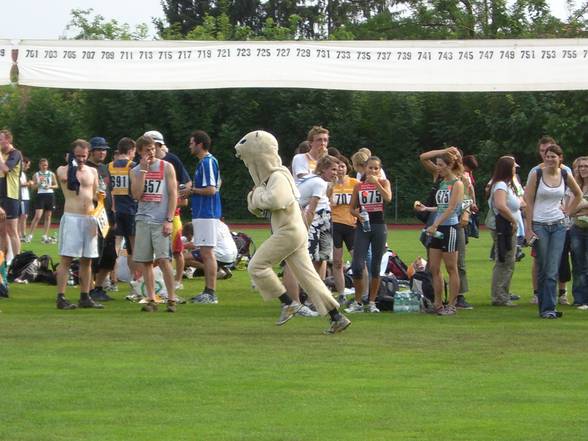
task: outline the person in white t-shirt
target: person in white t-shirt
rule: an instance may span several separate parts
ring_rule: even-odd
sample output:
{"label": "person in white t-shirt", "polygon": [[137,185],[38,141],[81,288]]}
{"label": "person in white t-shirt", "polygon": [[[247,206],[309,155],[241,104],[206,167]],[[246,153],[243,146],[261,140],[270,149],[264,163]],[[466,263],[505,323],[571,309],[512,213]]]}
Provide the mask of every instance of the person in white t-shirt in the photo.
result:
{"label": "person in white t-shirt", "polygon": [[33,187],[38,191],[35,200],[35,214],[30,226],[29,234],[25,237],[27,242],[31,242],[35,230],[42,217],[44,218],[44,233],[42,237],[42,242],[47,243],[52,243],[53,239],[49,237],[49,231],[52,213],[55,207],[55,189],[59,188],[56,176],[49,168],[49,164],[46,158],[39,159],[39,170],[33,176]]}
{"label": "person in white t-shirt", "polygon": [[30,167],[30,159],[26,157],[23,157],[23,168],[20,176],[21,192],[21,205],[19,218],[18,229],[21,240],[21,242],[26,242],[26,223],[29,211],[30,205],[30,188],[33,184],[33,182],[27,179],[26,173]]}
{"label": "person in white t-shirt", "polygon": [[[217,278],[229,278],[232,276],[231,269],[234,265],[238,254],[238,250],[229,228],[225,223],[219,220],[217,227],[217,233],[216,244],[213,251],[219,269],[217,273]],[[199,248],[194,245],[192,241],[193,233],[193,224],[184,224],[182,232],[186,239],[184,246],[186,248],[184,252],[184,258],[186,267],[191,267],[204,270],[204,265]]]}
{"label": "person in white t-shirt", "polygon": [[291,164],[292,172],[296,185],[299,185],[302,179],[314,173],[318,161],[327,154],[327,150],[329,139],[329,132],[327,129],[320,126],[313,126],[308,134],[308,140],[310,144],[310,150],[306,153],[301,153],[294,156]]}

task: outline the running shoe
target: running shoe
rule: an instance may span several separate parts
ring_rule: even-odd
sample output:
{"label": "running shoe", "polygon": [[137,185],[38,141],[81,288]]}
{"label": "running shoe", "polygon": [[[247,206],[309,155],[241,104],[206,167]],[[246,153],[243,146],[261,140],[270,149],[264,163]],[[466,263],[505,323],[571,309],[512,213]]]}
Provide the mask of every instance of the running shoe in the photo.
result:
{"label": "running shoe", "polygon": [[96,302],[89,297],[85,299],[80,299],[78,303],[78,307],[82,308],[95,309],[102,309],[105,307],[101,304]]}
{"label": "running shoe", "polygon": [[318,317],[319,313],[315,311],[314,311],[305,305],[301,305],[301,307],[296,314],[296,315],[304,317]]}
{"label": "running shoe", "polygon": [[580,305],[576,308],[579,310],[585,311],[588,310],[588,305],[586,304],[582,304],[584,305]]}
{"label": "running shoe", "polygon": [[176,301],[174,300],[168,300],[167,303],[166,312],[176,313]]}
{"label": "running shoe", "polygon": [[326,334],[333,334],[341,332],[348,328],[351,324],[351,322],[348,318],[343,315],[341,315],[341,317],[337,320],[332,320],[330,323],[330,327],[326,330],[323,332]]}
{"label": "running shoe", "polygon": [[276,322],[276,325],[280,326],[284,324],[297,314],[300,309],[304,306],[299,303],[293,303],[289,305],[284,305],[282,306],[279,318]]}
{"label": "running shoe", "polygon": [[457,303],[456,303],[455,307],[459,309],[470,310],[474,309],[472,305],[468,303],[463,295],[459,295],[457,299]]}
{"label": "running shoe", "polygon": [[569,300],[568,302],[567,294],[564,293],[558,297],[558,303],[561,305],[569,305]]}
{"label": "running shoe", "polygon": [[77,305],[75,304],[70,303],[66,298],[58,298],[56,302],[56,305],[57,309],[66,310],[72,310],[77,308]]}
{"label": "running shoe", "polygon": [[354,302],[350,304],[348,308],[345,309],[345,312],[348,313],[363,313],[364,311],[364,306],[356,301],[352,301]]}
{"label": "running shoe", "polygon": [[143,305],[141,309],[142,312],[156,312],[158,309],[158,304],[154,301],[149,301],[149,302]]}
{"label": "running shoe", "polygon": [[217,304],[218,302],[218,298],[217,300],[216,295],[212,295],[207,293],[202,293],[198,295],[191,298],[191,302],[193,303],[204,304]]}
{"label": "running shoe", "polygon": [[451,305],[448,305],[443,308],[438,310],[437,313],[437,315],[442,316],[447,316],[456,315],[457,311],[456,307]]}
{"label": "running shoe", "polygon": [[371,302],[370,302],[367,307],[367,312],[372,313],[379,313],[380,311],[377,307],[375,303]]}
{"label": "running shoe", "polygon": [[89,294],[93,301],[99,302],[110,301],[115,300],[107,294],[103,289],[99,289],[95,288],[91,290]]}
{"label": "running shoe", "polygon": [[538,304],[538,296],[535,294],[534,294],[530,302],[532,304],[536,304],[534,305]]}

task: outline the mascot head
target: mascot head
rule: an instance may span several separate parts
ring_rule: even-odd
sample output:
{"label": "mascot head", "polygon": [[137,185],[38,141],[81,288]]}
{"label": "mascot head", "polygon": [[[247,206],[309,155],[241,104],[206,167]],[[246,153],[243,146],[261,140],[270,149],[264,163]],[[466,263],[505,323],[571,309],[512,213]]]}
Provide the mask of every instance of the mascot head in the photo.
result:
{"label": "mascot head", "polygon": [[258,130],[246,134],[235,146],[236,156],[243,161],[250,173],[255,185],[259,185],[265,182],[275,170],[282,167],[282,162],[278,152],[278,143],[275,137],[269,132]]}

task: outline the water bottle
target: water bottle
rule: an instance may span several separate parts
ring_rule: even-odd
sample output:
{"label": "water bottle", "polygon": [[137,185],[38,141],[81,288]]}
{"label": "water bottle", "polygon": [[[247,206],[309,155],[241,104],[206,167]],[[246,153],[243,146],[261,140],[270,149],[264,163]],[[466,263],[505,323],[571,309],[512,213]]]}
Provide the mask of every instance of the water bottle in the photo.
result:
{"label": "water bottle", "polygon": [[[435,232],[431,237],[438,239],[442,239],[444,238],[444,234],[443,233],[439,231],[435,231]],[[425,228],[421,231],[426,234],[427,229]]]}
{"label": "water bottle", "polygon": [[360,212],[361,223],[362,229],[365,232],[369,232],[371,231],[371,227],[368,213],[362,208]]}

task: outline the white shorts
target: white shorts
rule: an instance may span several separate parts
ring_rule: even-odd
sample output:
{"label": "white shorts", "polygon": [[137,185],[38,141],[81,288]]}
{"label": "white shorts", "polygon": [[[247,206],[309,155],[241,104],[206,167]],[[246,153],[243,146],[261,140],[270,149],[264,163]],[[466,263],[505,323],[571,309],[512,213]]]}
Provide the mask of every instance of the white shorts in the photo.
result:
{"label": "white shorts", "polygon": [[193,241],[194,245],[198,246],[202,246],[215,247],[217,244],[217,239],[218,219],[192,219],[194,235],[193,233]]}
{"label": "white shorts", "polygon": [[99,256],[98,251],[98,232],[96,220],[93,216],[68,213],[64,213],[60,221],[59,236],[58,240],[59,246],[59,255],[76,258],[96,258]]}

